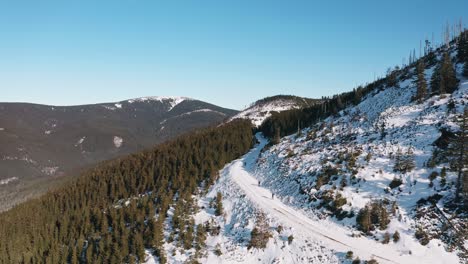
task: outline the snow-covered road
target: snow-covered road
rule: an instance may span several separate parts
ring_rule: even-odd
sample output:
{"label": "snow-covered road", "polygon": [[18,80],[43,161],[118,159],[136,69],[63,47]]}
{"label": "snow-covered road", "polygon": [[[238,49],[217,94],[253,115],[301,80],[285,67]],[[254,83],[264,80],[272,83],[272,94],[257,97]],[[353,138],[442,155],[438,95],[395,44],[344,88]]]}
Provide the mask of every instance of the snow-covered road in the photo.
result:
{"label": "snow-covered road", "polygon": [[362,259],[369,259],[374,258],[380,263],[458,263],[454,258],[443,258],[442,256],[433,254],[429,248],[422,248],[415,249],[410,255],[408,249],[404,251],[390,245],[384,245],[378,242],[365,237],[351,237],[351,232],[343,227],[336,224],[330,221],[322,221],[311,219],[299,211],[285,204],[280,200],[276,198],[272,200],[272,193],[267,189],[258,186],[258,180],[254,177],[252,172],[261,150],[267,142],[262,137],[258,136],[260,143],[249,153],[242,158],[233,162],[225,168],[232,180],[245,192],[246,196],[264,212],[284,225],[293,228],[298,236],[303,236],[315,241],[320,241],[325,246],[338,252],[346,253],[348,251],[353,251],[354,255],[358,256]]}

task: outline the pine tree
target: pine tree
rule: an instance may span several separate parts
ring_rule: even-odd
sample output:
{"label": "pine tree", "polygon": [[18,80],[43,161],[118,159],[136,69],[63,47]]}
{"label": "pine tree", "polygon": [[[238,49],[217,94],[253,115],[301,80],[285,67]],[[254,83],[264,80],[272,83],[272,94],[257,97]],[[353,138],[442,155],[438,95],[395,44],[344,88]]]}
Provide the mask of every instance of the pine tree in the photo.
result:
{"label": "pine tree", "polygon": [[397,87],[398,83],[397,75],[398,69],[399,68],[395,68],[393,71],[391,68],[388,68],[387,71],[387,86],[389,87],[393,87],[393,86]]}
{"label": "pine tree", "polygon": [[164,242],[163,225],[161,220],[157,220],[159,221],[154,221],[153,226],[152,242],[152,246],[154,250],[156,253],[156,255],[160,257],[160,256],[162,252],[162,247]]}
{"label": "pine tree", "polygon": [[78,254],[75,246],[73,246],[70,248],[69,259],[69,263],[72,264],[77,264],[79,263]]}
{"label": "pine tree", "polygon": [[205,247],[206,234],[206,230],[204,226],[202,224],[198,224],[200,225],[197,225],[196,236],[196,249],[199,250],[200,250]]}
{"label": "pine tree", "polygon": [[251,239],[249,244],[249,248],[253,248],[252,247],[261,249],[266,248],[266,246],[271,236],[271,234],[269,230],[269,226],[266,220],[266,216],[262,213],[258,213],[256,220],[256,224],[251,233]]}
{"label": "pine tree", "polygon": [[368,233],[371,229],[372,228],[371,215],[370,210],[368,206],[367,206],[362,209],[359,212],[356,219],[356,222],[358,226],[359,230],[363,231],[364,233]]}
{"label": "pine tree", "polygon": [[425,67],[423,60],[420,60],[420,61],[417,66],[417,90],[415,99],[420,103],[423,102],[427,95],[427,84],[424,73]]}
{"label": "pine tree", "polygon": [[456,78],[456,74],[450,55],[446,52],[444,55],[442,60],[439,65],[434,72],[431,79],[431,89],[432,93],[442,94],[446,93],[450,93],[454,92],[458,85],[459,80]]}
{"label": "pine tree", "polygon": [[274,132],[274,136],[272,140],[272,144],[278,144],[280,141],[281,134],[280,132],[280,128],[278,127],[276,127]]}
{"label": "pine tree", "polygon": [[465,30],[465,31],[461,33],[458,39],[458,47],[457,58],[459,62],[463,63],[467,62],[468,58],[468,30]]}
{"label": "pine tree", "polygon": [[464,64],[462,75],[466,78],[468,78],[468,62],[467,60]]}
{"label": "pine tree", "polygon": [[222,195],[220,192],[219,192],[217,192],[217,194],[215,202],[215,215],[218,216],[222,215],[223,213]]}
{"label": "pine tree", "polygon": [[459,128],[455,134],[455,138],[450,142],[447,155],[448,154],[450,161],[451,168],[457,172],[457,184],[456,199],[459,200],[463,196],[465,199],[468,198],[468,175],[467,171],[468,165],[468,107],[465,107],[463,112],[464,113],[456,117],[454,121],[458,124]]}
{"label": "pine tree", "polygon": [[456,89],[458,86],[459,81],[456,77],[456,73],[450,56],[447,52],[444,56],[443,65],[443,70],[442,72],[446,87],[445,87],[447,92],[449,93],[453,93]]}
{"label": "pine tree", "polygon": [[397,151],[396,155],[395,153],[395,158],[394,171],[402,171],[402,164],[403,156],[402,152],[400,148],[398,148]]}
{"label": "pine tree", "polygon": [[134,234],[134,244],[133,242],[134,248],[134,253],[138,258],[140,262],[144,262],[145,258],[144,244],[143,241],[141,234]]}
{"label": "pine tree", "polygon": [[395,156],[395,160],[394,171],[404,173],[408,172],[414,169],[415,167],[415,162],[414,153],[412,147],[410,147],[404,155],[400,149],[398,149],[396,154]]}

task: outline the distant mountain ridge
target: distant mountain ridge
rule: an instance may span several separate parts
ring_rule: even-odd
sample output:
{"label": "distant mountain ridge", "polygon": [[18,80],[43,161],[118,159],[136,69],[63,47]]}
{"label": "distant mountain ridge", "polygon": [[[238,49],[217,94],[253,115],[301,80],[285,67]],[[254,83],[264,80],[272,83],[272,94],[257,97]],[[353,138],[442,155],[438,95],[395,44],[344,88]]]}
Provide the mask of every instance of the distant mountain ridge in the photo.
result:
{"label": "distant mountain ridge", "polygon": [[35,192],[40,193],[57,178],[101,161],[139,151],[198,128],[214,125],[236,114],[236,110],[228,109],[194,99],[183,97],[154,96],[137,98],[117,102],[72,106],[53,106],[24,103],[0,103],[0,166],[0,210],[7,208],[19,201],[24,200]]}
{"label": "distant mountain ridge", "polygon": [[271,116],[272,112],[279,112],[294,109],[298,109],[302,108],[309,107],[322,101],[321,100],[289,95],[276,95],[258,100],[242,111],[230,119],[233,120],[238,118],[245,119],[250,119],[254,126],[259,127],[267,118]]}

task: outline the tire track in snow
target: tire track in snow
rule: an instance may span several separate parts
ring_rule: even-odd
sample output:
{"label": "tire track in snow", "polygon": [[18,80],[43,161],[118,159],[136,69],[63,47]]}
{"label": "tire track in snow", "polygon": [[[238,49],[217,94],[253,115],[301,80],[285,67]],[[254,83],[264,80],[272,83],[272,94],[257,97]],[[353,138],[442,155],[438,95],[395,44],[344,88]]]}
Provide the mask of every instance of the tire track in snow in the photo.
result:
{"label": "tire track in snow", "polygon": [[323,243],[331,249],[344,253],[351,250],[359,257],[368,259],[374,258],[384,263],[416,263],[408,256],[402,256],[400,252],[391,248],[382,245],[365,237],[354,238],[346,234],[349,231],[341,227],[336,226],[336,230],[329,230],[318,222],[306,216],[295,209],[286,205],[277,199],[269,199],[273,196],[270,191],[259,186],[257,179],[248,172],[245,167],[249,167],[253,166],[264,144],[260,144],[249,153],[242,158],[231,163],[224,169],[233,180],[245,193],[247,197],[264,211],[287,226],[289,226],[301,232],[299,234]]}
{"label": "tire track in snow", "polygon": [[361,256],[365,256],[368,258],[375,258],[388,263],[399,263],[382,256],[367,251],[361,252],[363,250],[343,242],[338,238],[333,238],[332,236],[318,230],[310,223],[311,219],[305,216],[284,204],[278,200],[268,198],[266,197],[271,197],[271,193],[267,190],[256,185],[256,179],[247,172],[243,167],[243,161],[236,161],[229,167],[229,173],[236,183],[245,191],[247,196],[254,202],[260,206],[260,208],[287,225],[299,230],[303,231],[303,234],[313,237],[320,238],[324,238],[333,243],[326,243],[327,245],[336,250],[346,252],[352,249]]}

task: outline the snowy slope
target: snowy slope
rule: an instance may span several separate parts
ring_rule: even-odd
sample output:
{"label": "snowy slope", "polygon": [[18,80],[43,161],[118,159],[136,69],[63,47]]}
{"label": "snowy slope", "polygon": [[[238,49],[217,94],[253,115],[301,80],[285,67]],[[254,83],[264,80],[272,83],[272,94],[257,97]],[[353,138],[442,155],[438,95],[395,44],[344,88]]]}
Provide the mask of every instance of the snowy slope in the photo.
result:
{"label": "snowy slope", "polygon": [[[148,97],[143,97],[127,100],[126,102],[130,103],[139,102],[150,102],[154,101],[162,103],[167,103],[168,107],[167,111],[170,111],[176,106],[184,101],[194,100],[192,99],[187,97],[173,96],[150,96]],[[116,108],[121,108],[121,104],[116,104]]]}
{"label": "snowy slope", "polygon": [[[462,217],[445,207],[447,201],[453,198],[455,173],[447,170],[446,184],[442,184],[441,176],[436,177],[431,186],[429,176],[433,172],[441,173],[444,163],[432,168],[425,166],[434,151],[434,143],[441,135],[441,128],[454,128],[454,123],[450,121],[468,102],[468,80],[461,79],[460,86],[452,95],[434,96],[419,104],[411,100],[416,90],[412,78],[400,82],[398,86],[377,90],[367,96],[356,106],[349,107],[338,114],[302,131],[300,135],[293,135],[282,138],[279,144],[270,147],[265,139],[259,136],[260,143],[244,157],[229,164],[220,173],[220,178],[206,195],[197,196],[199,211],[193,216],[197,224],[211,221],[220,227],[220,234],[208,236],[206,249],[198,259],[201,263],[351,263],[357,256],[362,260],[376,259],[379,263],[464,263],[465,259],[459,257],[463,249],[448,243],[455,231],[444,226],[443,217],[447,217],[458,228],[467,227],[466,217]],[[369,203],[381,200],[388,206],[390,222],[384,230],[377,228],[368,234],[361,233],[356,226],[356,214]],[[259,212],[266,214],[272,236],[264,250],[249,248],[250,235]],[[414,152],[415,169],[405,173],[394,172],[395,155],[399,150],[404,153],[410,149]],[[167,242],[166,247],[169,263],[183,263],[194,258],[194,251],[184,251]],[[223,194],[224,215],[216,217],[210,204],[218,192]],[[329,205],[339,198],[346,199],[340,210],[346,214],[338,218]],[[436,204],[441,211],[427,204],[417,204],[422,199],[427,199],[436,194],[442,195]],[[423,245],[414,237],[418,227],[428,233],[429,242]],[[401,235],[398,241],[383,242],[385,233],[392,235],[397,231]],[[392,189],[388,186],[395,179],[400,179],[402,183],[399,187]],[[452,100],[456,108],[450,112],[447,106]],[[324,181],[327,168],[334,172]],[[426,77],[430,78],[433,68],[426,69]],[[345,257],[348,251],[353,251],[353,258]],[[293,236],[292,244],[288,242],[288,236]],[[259,119],[252,118],[254,124]],[[466,238],[462,245],[468,244]],[[243,117],[250,118],[245,112]]]}
{"label": "snowy slope", "polygon": [[256,102],[251,106],[247,108],[231,118],[230,120],[238,119],[239,118],[246,119],[250,119],[254,126],[259,127],[267,118],[271,116],[272,112],[279,112],[294,109],[298,109],[306,106],[310,106],[315,100],[304,98],[292,96],[275,96],[260,100]]}
{"label": "snowy slope", "polygon": [[[468,80],[462,80],[459,89],[450,96],[433,96],[420,105],[410,101],[415,92],[415,88],[409,79],[400,83],[400,88],[392,87],[369,96],[358,105],[341,112],[338,117],[331,117],[311,128],[303,130],[301,135],[295,135],[283,138],[280,144],[273,146],[261,155],[255,174],[262,180],[262,184],[278,195],[288,204],[311,215],[317,215],[326,220],[354,232],[355,217],[340,219],[334,215],[326,205],[338,197],[347,199],[341,210],[355,213],[371,201],[384,200],[396,208],[387,230],[375,230],[371,237],[382,242],[384,232],[392,234],[397,230],[401,235],[401,240],[395,243],[391,242],[386,246],[389,251],[393,249],[403,254],[411,251],[411,255],[420,257],[432,255],[427,261],[431,260],[435,263],[459,263],[456,256],[460,249],[454,248],[443,240],[452,235],[451,230],[444,231],[439,219],[444,218],[428,206],[417,207],[417,202],[436,194],[443,196],[437,204],[458,227],[466,226],[466,218],[458,218],[456,214],[444,208],[444,203],[453,198],[456,174],[448,171],[446,179],[447,184],[443,185],[441,177],[436,177],[432,188],[428,176],[433,172],[440,173],[445,163],[430,169],[425,166],[432,154],[434,148],[433,144],[441,135],[440,128],[454,126],[450,120],[456,115],[447,109],[448,100],[453,100],[459,114],[468,101]],[[393,170],[395,155],[399,149],[405,152],[410,148],[414,151],[416,169],[406,173],[398,173]],[[415,238],[415,231],[418,227],[427,231],[432,239],[427,246],[421,246]],[[336,169],[329,180],[317,187],[319,177],[323,179],[324,167]],[[394,189],[388,188],[393,179],[402,179],[402,185]],[[354,166],[349,167],[349,157],[354,155],[356,159]],[[419,263],[408,258],[408,263]],[[386,132],[382,135],[382,126]],[[446,250],[455,250],[447,254]]]}

